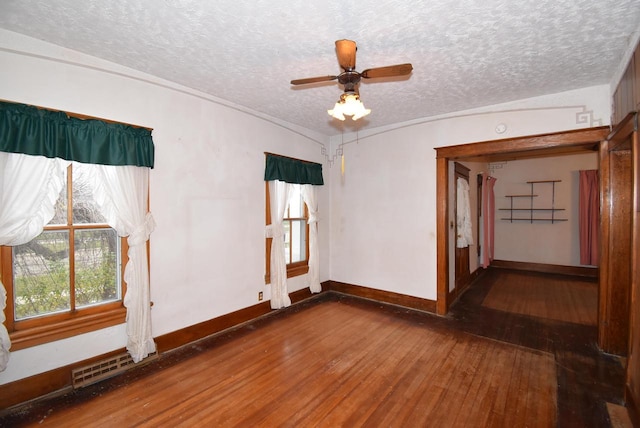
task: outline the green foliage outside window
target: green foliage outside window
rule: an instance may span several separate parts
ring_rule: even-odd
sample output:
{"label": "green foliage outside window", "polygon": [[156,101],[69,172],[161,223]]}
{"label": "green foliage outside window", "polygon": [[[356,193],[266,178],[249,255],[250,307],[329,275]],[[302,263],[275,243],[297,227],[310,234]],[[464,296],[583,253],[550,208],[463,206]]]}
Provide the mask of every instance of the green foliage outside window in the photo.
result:
{"label": "green foliage outside window", "polygon": [[[46,231],[31,242],[14,248],[14,259],[15,319],[17,320],[71,309],[70,265],[68,254],[68,245],[61,249],[61,238],[67,237],[68,233],[57,231]],[[121,299],[118,277],[118,252],[117,237],[112,229],[92,229],[82,231],[76,235],[75,274],[75,308]]]}
{"label": "green foliage outside window", "polygon": [[14,320],[18,320],[78,309],[121,299],[120,262],[120,239],[114,230],[108,226],[95,201],[87,165],[74,163],[66,172],[72,176],[70,188],[63,188],[55,205],[55,214],[43,232],[30,242],[13,248]]}

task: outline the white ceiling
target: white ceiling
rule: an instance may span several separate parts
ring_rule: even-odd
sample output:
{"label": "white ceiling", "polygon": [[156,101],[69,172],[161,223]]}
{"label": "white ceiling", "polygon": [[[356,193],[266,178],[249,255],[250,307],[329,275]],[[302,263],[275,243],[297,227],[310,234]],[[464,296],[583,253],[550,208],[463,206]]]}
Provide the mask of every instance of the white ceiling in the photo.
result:
{"label": "white ceiling", "polygon": [[294,87],[289,84],[291,79],[340,74],[333,42],[344,37],[358,42],[356,70],[409,62],[415,67],[410,77],[394,79],[362,79],[360,97],[372,113],[361,121],[344,121],[344,132],[371,128],[483,106],[601,84],[610,84],[640,30],[640,0],[326,0],[322,1],[270,0],[48,0],[0,0],[0,27],[136,69],[230,101],[244,107],[329,136],[342,133],[342,124],[325,113],[338,99],[343,89],[334,82]]}

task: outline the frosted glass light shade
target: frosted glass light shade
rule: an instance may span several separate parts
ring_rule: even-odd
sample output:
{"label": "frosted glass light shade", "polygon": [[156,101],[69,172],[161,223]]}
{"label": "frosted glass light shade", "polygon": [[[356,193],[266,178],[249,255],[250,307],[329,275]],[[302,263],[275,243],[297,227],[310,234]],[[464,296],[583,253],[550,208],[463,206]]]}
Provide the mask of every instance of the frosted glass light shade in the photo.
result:
{"label": "frosted glass light shade", "polygon": [[342,121],[344,121],[346,116],[351,116],[354,121],[359,119],[369,114],[371,110],[366,108],[359,98],[359,95],[354,93],[346,93],[341,95],[341,97],[332,110],[328,110],[328,114],[333,117]]}

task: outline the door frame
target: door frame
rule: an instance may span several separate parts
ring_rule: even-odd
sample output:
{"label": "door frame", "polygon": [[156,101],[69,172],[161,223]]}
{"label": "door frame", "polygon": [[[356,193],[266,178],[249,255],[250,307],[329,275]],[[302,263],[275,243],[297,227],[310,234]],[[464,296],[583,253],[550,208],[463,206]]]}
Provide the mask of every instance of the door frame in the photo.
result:
{"label": "door frame", "polygon": [[553,156],[599,150],[600,143],[606,139],[610,131],[609,127],[600,127],[553,133],[497,140],[436,148],[436,216],[437,228],[436,232],[437,248],[437,290],[436,313],[443,316],[448,313],[451,302],[448,295],[449,273],[449,180],[449,161],[461,160],[486,162],[538,157]]}
{"label": "door frame", "polygon": [[[632,252],[633,210],[633,180],[632,139],[636,131],[635,114],[629,114],[614,129],[600,147],[599,159],[600,169],[601,232],[599,289],[598,304],[598,346],[605,352],[616,355],[627,355],[630,332],[630,307],[633,265],[630,258]],[[618,201],[629,201],[629,205],[616,203]]]}

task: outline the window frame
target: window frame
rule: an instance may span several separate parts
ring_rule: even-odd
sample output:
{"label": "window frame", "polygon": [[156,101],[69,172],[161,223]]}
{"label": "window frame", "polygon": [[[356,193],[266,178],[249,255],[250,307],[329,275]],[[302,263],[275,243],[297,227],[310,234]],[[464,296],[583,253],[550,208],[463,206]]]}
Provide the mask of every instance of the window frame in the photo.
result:
{"label": "window frame", "polygon": [[[7,302],[5,310],[5,323],[12,345],[10,350],[14,351],[50,342],[123,323],[126,321],[126,309],[123,302],[126,291],[126,283],[124,279],[124,270],[128,260],[128,247],[127,238],[120,237],[120,271],[121,297],[117,300],[73,310],[34,317],[22,320],[15,321],[13,274],[13,250],[11,246],[0,246],[0,278],[5,288],[7,296]],[[43,230],[69,230],[71,235],[77,230],[103,228],[110,228],[104,223],[76,223],[72,224],[45,226]],[[73,207],[70,203],[72,196],[72,173],[67,173],[67,207]],[[75,275],[74,270],[70,271],[69,286],[71,290]],[[72,218],[72,209],[68,209],[68,221]],[[70,239],[70,245],[69,252],[73,251],[73,240]],[[72,171],[70,165],[67,171]]]}
{"label": "window frame", "polygon": [[[305,246],[305,258],[304,260],[287,264],[287,278],[290,278],[302,275],[307,274],[309,270],[309,226],[308,222],[309,214],[307,203],[303,201],[304,207],[305,233],[306,233]],[[266,238],[265,265],[265,284],[270,284],[270,257],[273,238]],[[266,200],[265,205],[266,211],[265,210],[266,225],[271,225],[270,195],[269,186],[269,181],[265,181],[265,194]],[[291,218],[294,220],[300,220],[300,218]]]}

